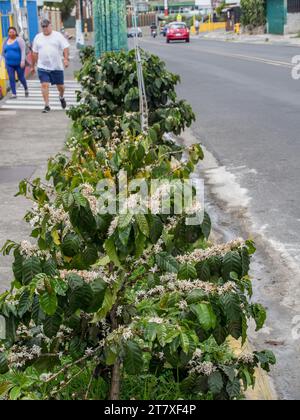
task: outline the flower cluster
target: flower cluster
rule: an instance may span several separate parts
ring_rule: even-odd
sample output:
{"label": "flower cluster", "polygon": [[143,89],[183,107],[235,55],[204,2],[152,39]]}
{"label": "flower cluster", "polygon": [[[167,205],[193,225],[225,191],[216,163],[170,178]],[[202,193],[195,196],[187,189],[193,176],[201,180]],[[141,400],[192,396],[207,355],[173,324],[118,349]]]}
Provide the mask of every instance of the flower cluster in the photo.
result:
{"label": "flower cluster", "polygon": [[94,280],[99,279],[103,280],[106,283],[110,285],[115,283],[116,282],[118,278],[118,274],[116,273],[107,273],[106,269],[104,267],[100,267],[93,271],[85,270],[60,270],[60,276],[62,280],[66,279],[68,275],[73,274],[75,274],[81,277],[84,281],[85,282],[89,284],[93,282]]}
{"label": "flower cluster", "polygon": [[90,208],[94,216],[96,216],[98,213],[98,202],[97,198],[94,194],[94,188],[92,185],[88,184],[83,184],[81,187],[81,193],[87,200],[89,202]]}
{"label": "flower cluster", "polygon": [[110,333],[105,340],[106,344],[109,343],[119,343],[120,340],[127,341],[133,338],[134,336],[132,328],[129,326],[119,326],[118,329],[115,330]]}
{"label": "flower cluster", "polygon": [[240,362],[246,364],[253,364],[255,360],[255,355],[252,353],[242,353],[238,358],[238,362]]}
{"label": "flower cluster", "polygon": [[63,208],[63,206],[56,207],[54,204],[49,204],[47,203],[42,206],[44,207],[39,207],[38,205],[34,205],[33,209],[31,213],[31,218],[29,221],[31,227],[41,226],[47,216],[48,229],[52,230],[51,229],[58,225],[62,224],[64,227],[64,234],[71,229],[71,224],[70,220],[69,215]]}
{"label": "flower cluster", "polygon": [[196,249],[196,250],[189,254],[183,255],[176,257],[177,261],[181,263],[194,263],[201,262],[215,256],[225,256],[229,252],[236,249],[243,247],[246,243],[241,239],[236,239],[226,244],[218,245],[212,247],[205,250],[200,249]]}
{"label": "flower cluster", "polygon": [[[161,276],[161,284],[147,291],[142,291],[138,292],[136,296],[137,302],[150,298],[163,295],[170,292],[180,292],[183,296],[192,291],[196,289],[201,289],[206,295],[213,294],[217,294],[222,295],[231,291],[235,291],[236,286],[233,282],[229,282],[223,286],[217,286],[217,285],[202,281],[198,279],[192,281],[190,280],[177,280],[177,275],[172,273]],[[180,309],[186,309],[187,306],[184,301],[180,303]]]}
{"label": "flower cluster", "polygon": [[216,372],[217,369],[212,362],[205,362],[207,361],[198,364],[196,364],[189,370],[189,374],[193,374],[196,373],[201,375],[210,376],[212,375],[212,373]]}
{"label": "flower cluster", "polygon": [[51,258],[51,254],[49,252],[45,251],[41,251],[37,245],[34,245],[29,242],[24,240],[20,244],[20,249],[19,247],[20,253],[21,255],[27,257],[32,257],[34,256],[47,259]]}
{"label": "flower cluster", "polygon": [[26,365],[27,362],[37,359],[41,354],[42,350],[40,346],[34,345],[33,347],[29,348],[25,346],[20,346],[14,345],[11,349],[11,351],[8,358],[8,362],[11,368],[20,368]]}
{"label": "flower cluster", "polygon": [[72,136],[66,143],[66,147],[72,152],[74,152],[79,149],[80,149],[80,140],[74,136]]}

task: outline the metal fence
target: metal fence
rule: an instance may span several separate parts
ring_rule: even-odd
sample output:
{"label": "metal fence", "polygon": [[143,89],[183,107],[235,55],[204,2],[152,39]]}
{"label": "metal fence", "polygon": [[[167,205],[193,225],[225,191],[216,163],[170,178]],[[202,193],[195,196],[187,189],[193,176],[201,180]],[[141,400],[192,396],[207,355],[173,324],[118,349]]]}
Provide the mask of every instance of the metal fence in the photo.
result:
{"label": "metal fence", "polygon": [[[154,22],[156,22],[156,13],[142,13],[137,15],[137,25],[140,27],[144,27],[149,26]],[[127,15],[127,25],[130,29],[133,25],[133,17],[131,13],[130,13],[128,14]]]}
{"label": "metal fence", "polygon": [[287,5],[287,9],[288,13],[300,13],[300,0],[288,0]]}

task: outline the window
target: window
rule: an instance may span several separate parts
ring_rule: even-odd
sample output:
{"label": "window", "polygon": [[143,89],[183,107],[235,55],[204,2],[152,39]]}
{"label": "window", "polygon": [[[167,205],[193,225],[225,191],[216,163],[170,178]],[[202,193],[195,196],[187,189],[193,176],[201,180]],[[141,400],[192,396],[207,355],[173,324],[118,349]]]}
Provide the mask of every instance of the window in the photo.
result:
{"label": "window", "polygon": [[300,0],[288,0],[288,2],[287,9],[288,13],[300,13]]}

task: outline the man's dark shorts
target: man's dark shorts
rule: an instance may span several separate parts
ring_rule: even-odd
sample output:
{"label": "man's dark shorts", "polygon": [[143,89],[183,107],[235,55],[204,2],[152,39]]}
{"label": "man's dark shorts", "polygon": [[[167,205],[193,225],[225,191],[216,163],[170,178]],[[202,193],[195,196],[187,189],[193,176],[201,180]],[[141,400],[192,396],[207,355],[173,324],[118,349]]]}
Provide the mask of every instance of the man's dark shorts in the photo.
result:
{"label": "man's dark shorts", "polygon": [[52,85],[64,85],[64,71],[57,70],[53,71],[49,71],[41,69],[38,69],[38,75],[41,83],[48,83]]}

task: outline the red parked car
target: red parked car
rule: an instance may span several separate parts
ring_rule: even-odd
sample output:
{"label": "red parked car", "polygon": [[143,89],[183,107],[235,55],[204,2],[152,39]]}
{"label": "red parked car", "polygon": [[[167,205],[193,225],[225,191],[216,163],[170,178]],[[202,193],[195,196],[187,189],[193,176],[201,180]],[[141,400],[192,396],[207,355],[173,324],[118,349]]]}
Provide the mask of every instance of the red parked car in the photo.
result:
{"label": "red parked car", "polygon": [[166,35],[167,43],[170,43],[170,41],[181,40],[185,40],[186,42],[190,42],[190,32],[188,28],[185,23],[177,22],[173,22],[168,25],[167,33]]}

